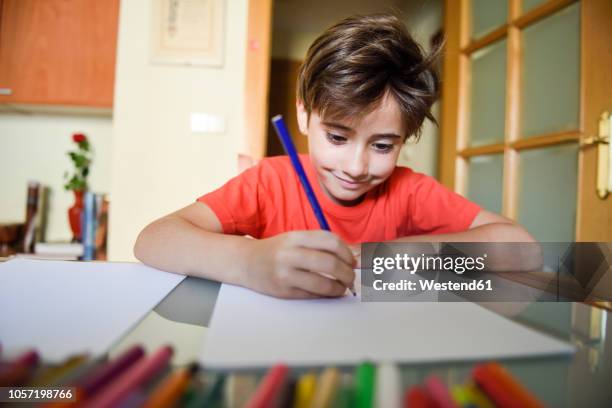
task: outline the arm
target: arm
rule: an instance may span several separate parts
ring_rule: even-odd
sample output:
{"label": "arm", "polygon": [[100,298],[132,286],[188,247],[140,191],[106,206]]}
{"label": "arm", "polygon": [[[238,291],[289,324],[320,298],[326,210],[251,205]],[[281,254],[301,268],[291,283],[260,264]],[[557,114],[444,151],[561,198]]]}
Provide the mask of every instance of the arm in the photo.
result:
{"label": "arm", "polygon": [[[483,243],[479,250],[485,249],[488,256],[487,269],[494,271],[521,270],[522,271],[539,269],[542,264],[542,258],[541,249],[534,238],[520,225],[505,217],[482,209],[473,220],[468,230],[454,233],[418,235],[399,238],[390,242],[479,242]],[[361,256],[360,245],[350,247],[359,265]],[[485,245],[493,242],[508,243],[523,243],[526,245],[506,245],[500,244]],[[477,257],[482,254],[472,254]]]}
{"label": "arm", "polygon": [[245,286],[263,293],[281,297],[302,298],[325,296],[341,296],[354,280],[351,253],[338,237],[326,231],[296,231],[261,240],[223,234],[221,224],[215,213],[205,204],[197,202],[151,223],[139,234],[134,249],[135,256],[144,263],[160,269]]}
{"label": "arm", "polygon": [[395,242],[536,242],[532,236],[521,226],[508,218],[502,216],[482,209],[477,215],[471,224],[468,230],[455,233],[422,235],[398,238]]}
{"label": "arm", "polygon": [[474,253],[468,254],[474,256],[481,256],[483,252],[487,254],[487,271],[533,271],[541,268],[543,262],[542,251],[536,240],[530,235],[524,227],[505,217],[482,209],[472,222],[468,230],[455,233],[431,235],[423,235],[399,238],[394,242],[479,242],[483,244],[467,247],[473,249]]}

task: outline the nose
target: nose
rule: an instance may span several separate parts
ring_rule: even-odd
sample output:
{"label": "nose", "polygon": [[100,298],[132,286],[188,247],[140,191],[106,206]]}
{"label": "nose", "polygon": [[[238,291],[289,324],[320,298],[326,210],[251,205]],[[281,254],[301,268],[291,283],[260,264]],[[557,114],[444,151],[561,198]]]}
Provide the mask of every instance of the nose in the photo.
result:
{"label": "nose", "polygon": [[365,178],[368,172],[369,158],[367,152],[365,149],[358,147],[346,158],[343,164],[342,171],[352,179],[355,180],[359,180]]}

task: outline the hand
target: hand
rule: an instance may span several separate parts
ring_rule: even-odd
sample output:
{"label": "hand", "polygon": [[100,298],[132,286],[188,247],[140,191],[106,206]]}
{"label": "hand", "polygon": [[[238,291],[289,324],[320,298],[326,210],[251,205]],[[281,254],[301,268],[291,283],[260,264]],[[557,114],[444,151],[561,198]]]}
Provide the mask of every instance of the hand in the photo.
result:
{"label": "hand", "polygon": [[243,281],[245,286],[265,294],[283,298],[299,298],[338,297],[343,296],[347,288],[353,285],[355,277],[353,270],[354,264],[353,254],[346,244],[336,235],[328,231],[319,230],[315,231],[292,231],[270,238],[254,241],[248,255],[248,266]]}
{"label": "hand", "polygon": [[349,249],[350,249],[354,258],[354,268],[358,268],[357,269],[361,268],[361,244],[353,244],[349,245]]}

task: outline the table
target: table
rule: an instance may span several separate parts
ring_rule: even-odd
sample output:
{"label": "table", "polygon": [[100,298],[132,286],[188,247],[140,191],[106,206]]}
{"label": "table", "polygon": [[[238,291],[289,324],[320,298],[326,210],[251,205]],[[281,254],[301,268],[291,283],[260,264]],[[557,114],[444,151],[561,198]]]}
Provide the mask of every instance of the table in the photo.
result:
{"label": "table", "polygon": [[[610,312],[580,303],[543,303],[530,304],[510,303],[482,304],[488,308],[505,315],[512,314],[512,319],[571,342],[578,348],[573,356],[516,359],[501,361],[511,372],[550,407],[611,407],[612,397],[612,318]],[[217,282],[191,277],[187,277],[141,321],[111,348],[109,356],[114,357],[132,344],[142,344],[149,352],[164,344],[172,344],[176,350],[171,365],[182,366],[197,360],[204,344],[209,323],[220,286]],[[450,385],[460,385],[466,381],[474,364],[473,361],[442,363],[401,365],[402,381],[405,386],[420,383],[430,374],[437,374]]]}

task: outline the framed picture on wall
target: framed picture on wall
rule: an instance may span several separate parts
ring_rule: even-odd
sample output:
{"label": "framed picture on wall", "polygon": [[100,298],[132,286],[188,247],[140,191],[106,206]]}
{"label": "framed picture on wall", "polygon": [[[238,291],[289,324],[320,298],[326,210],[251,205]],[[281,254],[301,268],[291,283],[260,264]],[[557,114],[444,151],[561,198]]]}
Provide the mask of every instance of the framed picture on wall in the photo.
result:
{"label": "framed picture on wall", "polygon": [[223,65],[224,23],[224,16],[225,0],[153,0],[151,50],[151,62],[162,64],[211,66],[219,66]]}

